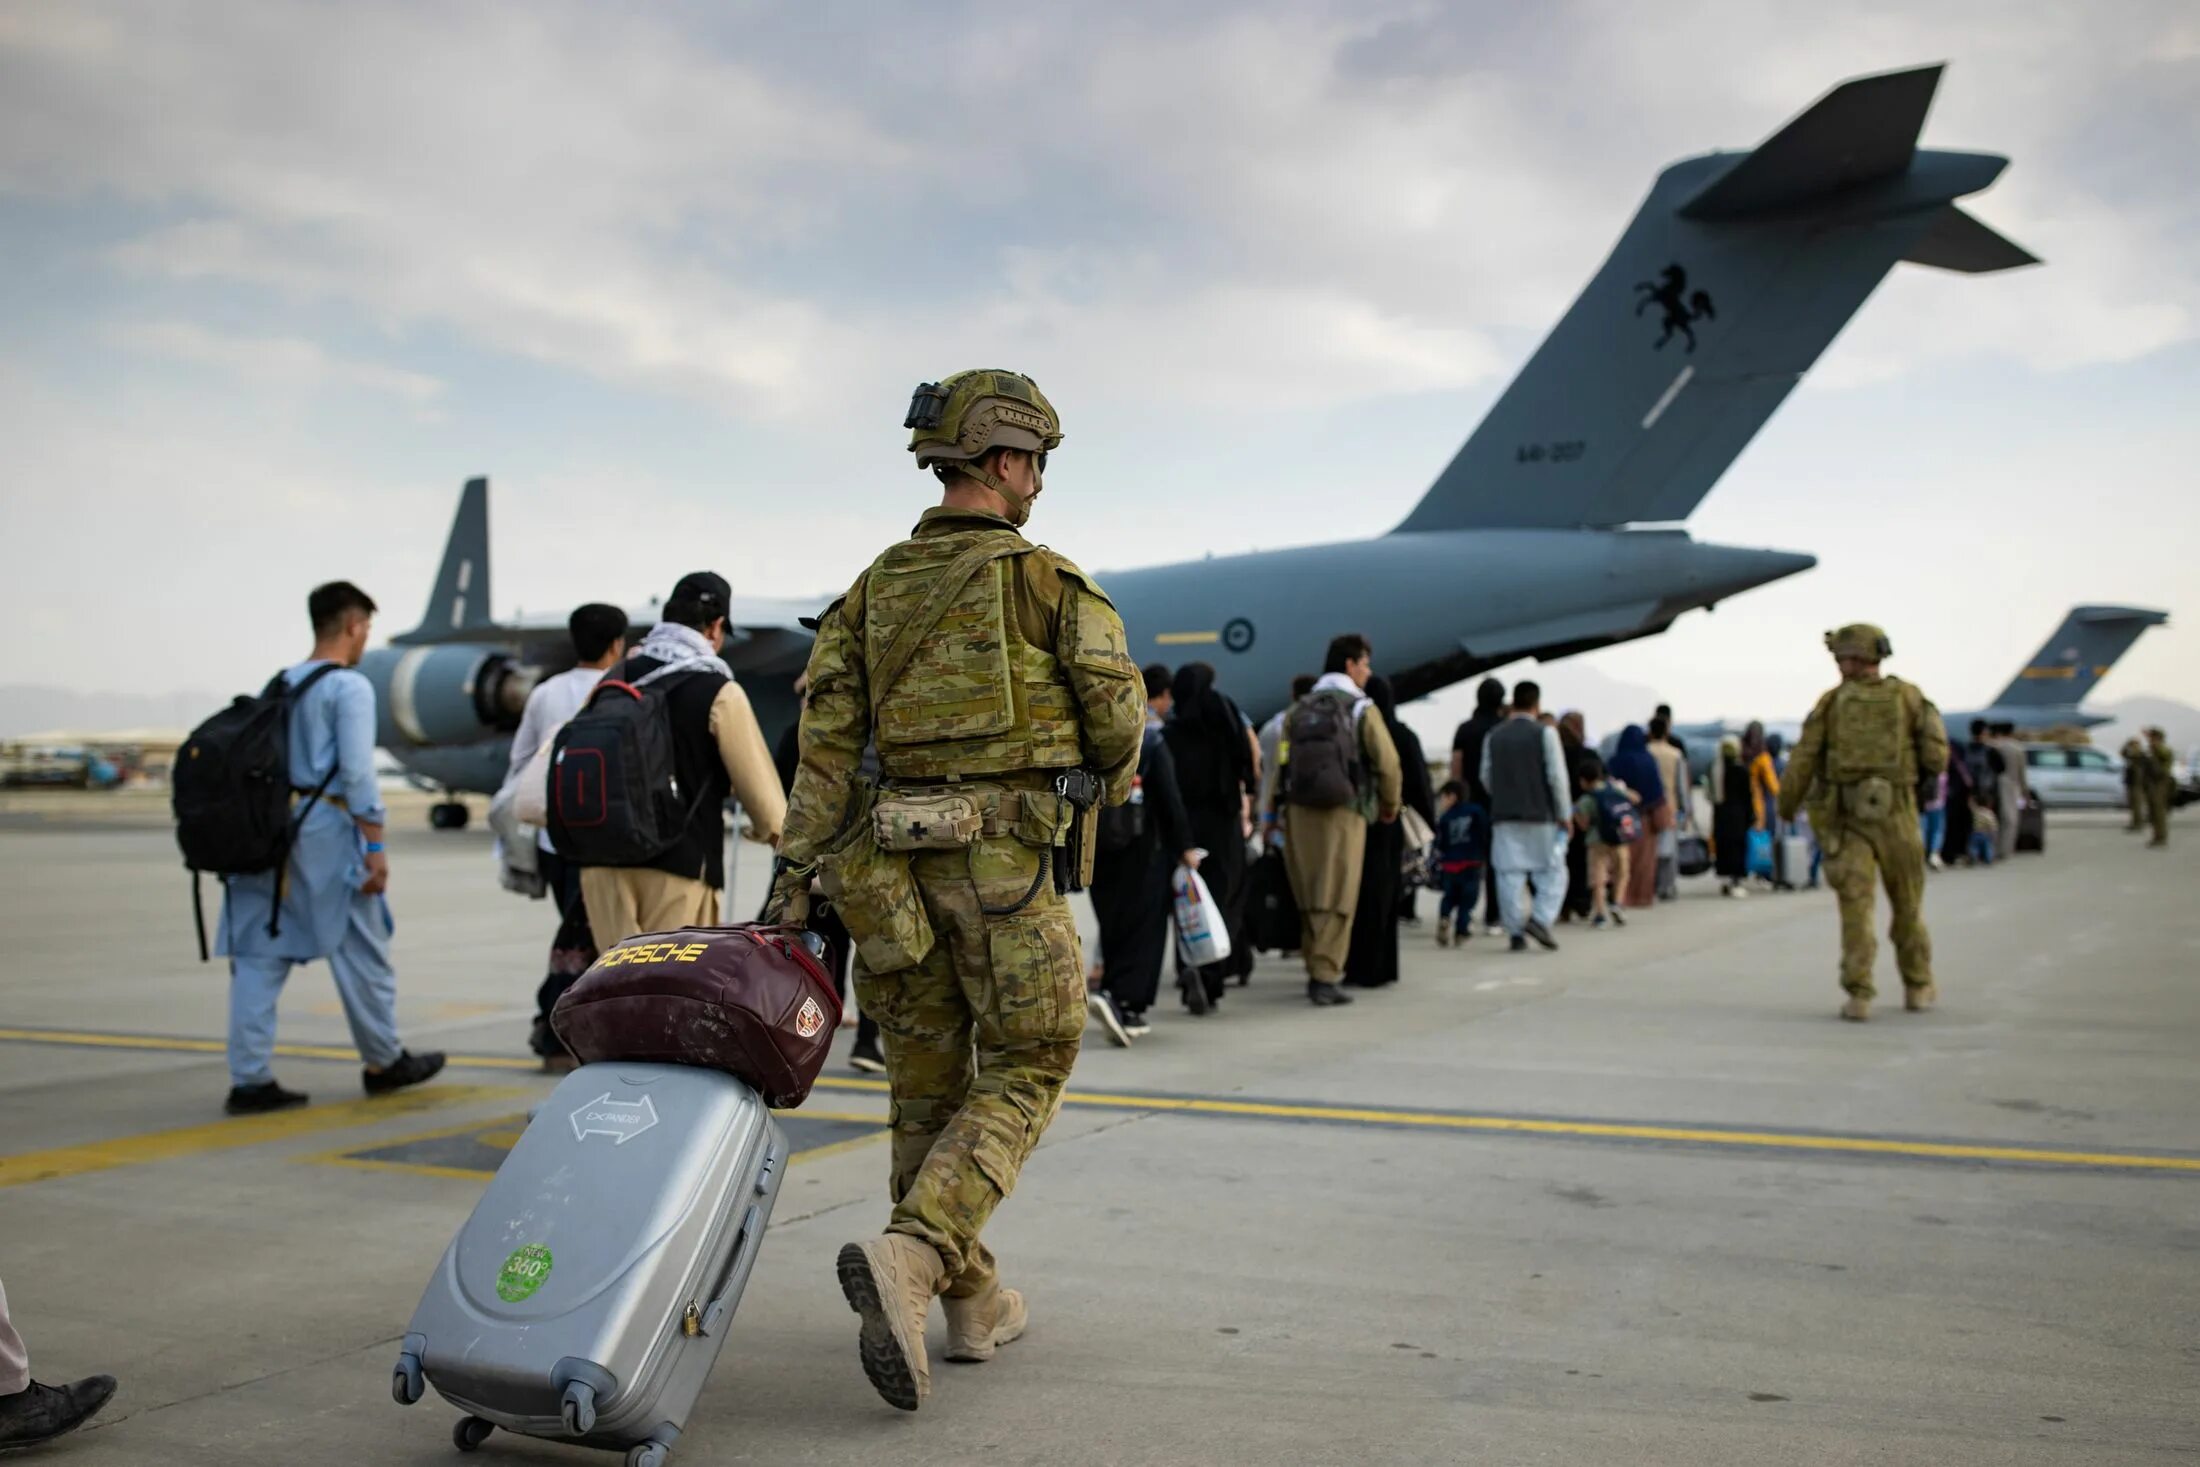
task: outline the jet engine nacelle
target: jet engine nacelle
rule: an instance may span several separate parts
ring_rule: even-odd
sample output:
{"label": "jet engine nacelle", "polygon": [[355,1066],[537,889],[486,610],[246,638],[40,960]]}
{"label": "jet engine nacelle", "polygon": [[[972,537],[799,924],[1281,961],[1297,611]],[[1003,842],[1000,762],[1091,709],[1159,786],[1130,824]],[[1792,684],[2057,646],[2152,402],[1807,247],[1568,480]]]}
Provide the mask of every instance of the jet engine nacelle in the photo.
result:
{"label": "jet engine nacelle", "polygon": [[469,743],[516,730],[529,694],[543,675],[543,669],[519,662],[503,649],[478,645],[452,644],[433,646],[379,649],[366,655],[358,669],[372,681],[377,695],[378,743],[391,749]]}

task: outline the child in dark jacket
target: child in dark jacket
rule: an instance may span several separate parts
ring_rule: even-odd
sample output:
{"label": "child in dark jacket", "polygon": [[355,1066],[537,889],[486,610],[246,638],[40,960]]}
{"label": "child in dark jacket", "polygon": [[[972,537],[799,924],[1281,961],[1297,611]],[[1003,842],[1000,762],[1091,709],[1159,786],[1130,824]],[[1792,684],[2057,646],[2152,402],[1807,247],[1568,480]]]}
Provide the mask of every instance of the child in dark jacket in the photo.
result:
{"label": "child in dark jacket", "polygon": [[1440,789],[1435,830],[1434,852],[1435,878],[1442,891],[1436,934],[1437,945],[1445,947],[1470,939],[1472,912],[1483,886],[1488,850],[1489,821],[1486,809],[1470,800],[1463,781],[1451,780]]}

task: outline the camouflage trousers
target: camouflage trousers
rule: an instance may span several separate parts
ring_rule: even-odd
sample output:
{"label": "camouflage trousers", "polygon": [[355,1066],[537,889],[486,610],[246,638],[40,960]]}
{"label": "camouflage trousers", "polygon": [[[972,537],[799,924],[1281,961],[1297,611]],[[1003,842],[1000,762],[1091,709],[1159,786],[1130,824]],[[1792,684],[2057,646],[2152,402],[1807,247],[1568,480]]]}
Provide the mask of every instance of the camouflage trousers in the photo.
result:
{"label": "camouflage trousers", "polygon": [[2146,808],[2154,843],[2167,844],[2176,786],[2173,781],[2158,780],[2149,784],[2146,790]]}
{"label": "camouflage trousers", "polygon": [[[966,849],[918,852],[912,871],[937,941],[922,964],[892,974],[870,975],[857,962],[857,1000],[882,1032],[891,1098],[891,1230],[931,1243],[946,1264],[945,1294],[964,1298],[982,1292],[996,1277],[996,1261],[978,1236],[1056,1113],[1079,1048],[1086,1011],[1084,973],[1076,925],[1050,874],[1041,880],[1043,853],[1006,836],[983,838]],[[987,915],[1022,902],[1037,880],[1037,895],[1012,915]]]}
{"label": "camouflage trousers", "polygon": [[1838,902],[1842,941],[1840,984],[1849,994],[1869,1000],[1875,995],[1872,975],[1877,949],[1873,926],[1877,885],[1884,884],[1892,912],[1889,932],[1904,985],[1911,989],[1933,983],[1931,941],[1921,913],[1926,867],[1918,819],[1914,808],[1900,806],[1887,817],[1870,823],[1835,818],[1818,827],[1824,856],[1824,875]]}

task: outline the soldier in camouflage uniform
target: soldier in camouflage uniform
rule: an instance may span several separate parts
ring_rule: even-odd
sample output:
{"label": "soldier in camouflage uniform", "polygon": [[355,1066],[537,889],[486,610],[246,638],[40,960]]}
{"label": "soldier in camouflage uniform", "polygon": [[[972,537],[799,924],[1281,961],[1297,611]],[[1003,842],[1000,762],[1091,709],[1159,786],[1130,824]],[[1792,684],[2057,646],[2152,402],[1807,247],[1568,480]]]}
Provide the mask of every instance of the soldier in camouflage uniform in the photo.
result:
{"label": "soldier in camouflage uniform", "polygon": [[2162,727],[2151,727],[2146,730],[2148,763],[2145,769],[2145,804],[2152,830],[2151,847],[2164,847],[2168,845],[2171,813],[2174,807],[2176,791],[2175,754]]}
{"label": "soldier in camouflage uniform", "polygon": [[[981,369],[918,388],[907,420],[917,465],[943,481],[944,501],[877,559],[821,617],[807,675],[810,690],[773,909],[777,920],[800,920],[815,870],[857,939],[856,995],[882,1031],[891,1095],[891,1220],[883,1237],[845,1246],[837,1263],[842,1290],[863,1320],[860,1351],[866,1373],[890,1404],[914,1411],[931,1388],[923,1335],[932,1297],[944,1295],[951,1360],[983,1360],[1023,1331],[1028,1312],[1018,1292],[1004,1288],[980,1233],[1059,1107],[1086,1016],[1085,971],[1074,921],[1060,889],[1064,864],[1089,865],[1095,819],[1076,817],[1065,774],[1089,770],[1110,805],[1129,797],[1145,723],[1144,690],[1118,614],[1095,582],[1066,559],[1021,537],[1050,451],[1062,441],[1058,416],[1027,377]],[[874,798],[857,780],[864,748],[875,740],[882,776]]]}
{"label": "soldier in camouflage uniform", "polygon": [[1825,634],[1844,680],[1820,699],[1804,725],[1779,792],[1779,816],[1790,821],[1805,802],[1825,859],[1825,875],[1838,900],[1842,935],[1841,985],[1848,995],[1840,1017],[1860,1022],[1869,1018],[1876,944],[1872,928],[1876,879],[1884,883],[1892,910],[1891,933],[1909,1011],[1928,1011],[1937,997],[1931,966],[1931,942],[1920,911],[1925,878],[1925,860],[1916,801],[1920,776],[1942,773],[1950,755],[1939,710],[1913,685],[1878,671],[1892,647],[1882,630],[1867,624],[1853,624]]}

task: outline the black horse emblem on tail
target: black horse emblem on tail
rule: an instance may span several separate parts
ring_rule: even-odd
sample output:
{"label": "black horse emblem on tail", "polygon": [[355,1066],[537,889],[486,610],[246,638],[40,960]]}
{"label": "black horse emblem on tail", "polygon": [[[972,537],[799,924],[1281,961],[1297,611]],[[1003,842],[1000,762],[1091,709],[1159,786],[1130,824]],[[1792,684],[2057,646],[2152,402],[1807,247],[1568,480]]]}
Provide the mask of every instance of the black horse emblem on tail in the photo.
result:
{"label": "black horse emblem on tail", "polygon": [[1640,281],[1635,287],[1638,297],[1634,313],[1639,317],[1647,307],[1656,303],[1662,310],[1662,333],[1654,345],[1660,350],[1678,331],[1686,340],[1686,352],[1693,353],[1698,341],[1690,323],[1715,319],[1714,303],[1709,293],[1701,288],[1688,293],[1686,270],[1676,261],[1664,268],[1656,282]]}

